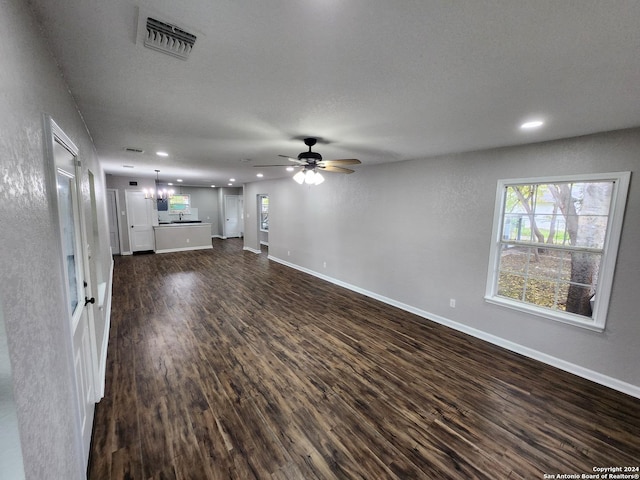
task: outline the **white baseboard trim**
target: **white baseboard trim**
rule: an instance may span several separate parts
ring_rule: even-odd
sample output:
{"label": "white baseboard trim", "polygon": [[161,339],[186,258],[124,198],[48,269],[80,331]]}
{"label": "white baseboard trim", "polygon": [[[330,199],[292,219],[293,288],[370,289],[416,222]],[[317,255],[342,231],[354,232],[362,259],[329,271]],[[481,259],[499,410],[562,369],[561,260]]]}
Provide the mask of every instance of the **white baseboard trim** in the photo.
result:
{"label": "white baseboard trim", "polygon": [[113,257],[111,260],[109,274],[106,284],[104,304],[104,312],[105,324],[103,338],[99,360],[99,378],[97,396],[97,402],[104,397],[106,382],[106,374],[107,356],[110,328],[112,297],[112,290],[114,266]]}
{"label": "white baseboard trim", "polygon": [[133,252],[131,251],[122,251],[120,255],[124,256],[129,255],[133,255]]}
{"label": "white baseboard trim", "polygon": [[429,320],[440,324],[503,348],[560,369],[586,379],[640,399],[640,386],[634,385],[572,363],[488,333],[431,313],[342,281],[286,261],[276,257],[269,255],[268,259],[319,278],[334,284],[356,292]]}
{"label": "white baseboard trim", "polygon": [[207,249],[211,249],[214,247],[211,245],[207,246],[203,246],[185,247],[174,248],[155,250],[155,253],[159,254],[160,253],[168,253],[186,251],[198,250]]}
{"label": "white baseboard trim", "polygon": [[260,254],[261,252],[260,250],[245,246],[244,245],[243,250],[249,251],[256,254]]}
{"label": "white baseboard trim", "polygon": [[221,239],[225,238],[220,235],[215,234],[217,235],[212,235],[211,239],[212,238],[217,238]]}
{"label": "white baseboard trim", "polygon": [[269,243],[265,241],[260,241],[260,245],[263,245],[268,247],[269,245]]}

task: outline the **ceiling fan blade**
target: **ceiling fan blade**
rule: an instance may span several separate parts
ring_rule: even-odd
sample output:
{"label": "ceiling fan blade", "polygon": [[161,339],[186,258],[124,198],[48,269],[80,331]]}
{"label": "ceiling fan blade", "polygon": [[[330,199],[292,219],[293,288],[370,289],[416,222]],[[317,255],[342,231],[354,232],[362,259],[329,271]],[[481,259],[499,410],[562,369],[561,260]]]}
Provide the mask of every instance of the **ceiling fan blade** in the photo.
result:
{"label": "ceiling fan blade", "polygon": [[269,165],[256,165],[252,166],[255,168],[268,167],[296,167],[289,164],[271,164]]}
{"label": "ceiling fan blade", "polygon": [[354,172],[354,170],[349,169],[335,166],[327,165],[318,165],[318,168],[322,170],[322,171],[340,173],[344,173],[349,174]]}
{"label": "ceiling fan blade", "polygon": [[336,159],[332,160],[324,160],[318,163],[329,166],[336,165],[352,165],[361,164],[361,161],[357,159]]}
{"label": "ceiling fan blade", "polygon": [[303,161],[302,161],[296,158],[291,157],[284,155],[277,155],[280,157],[285,158],[292,162],[300,164],[304,164],[307,162]]}

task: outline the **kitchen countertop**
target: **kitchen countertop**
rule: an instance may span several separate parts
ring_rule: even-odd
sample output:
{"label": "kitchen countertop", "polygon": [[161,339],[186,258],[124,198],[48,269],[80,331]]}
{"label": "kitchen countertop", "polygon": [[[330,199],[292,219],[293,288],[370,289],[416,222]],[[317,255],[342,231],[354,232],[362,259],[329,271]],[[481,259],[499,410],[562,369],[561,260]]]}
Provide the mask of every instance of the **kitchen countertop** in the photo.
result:
{"label": "kitchen countertop", "polygon": [[158,225],[154,226],[154,228],[171,227],[182,227],[186,226],[190,227],[199,226],[211,226],[212,224],[213,223],[193,222],[181,222],[177,223],[161,223]]}

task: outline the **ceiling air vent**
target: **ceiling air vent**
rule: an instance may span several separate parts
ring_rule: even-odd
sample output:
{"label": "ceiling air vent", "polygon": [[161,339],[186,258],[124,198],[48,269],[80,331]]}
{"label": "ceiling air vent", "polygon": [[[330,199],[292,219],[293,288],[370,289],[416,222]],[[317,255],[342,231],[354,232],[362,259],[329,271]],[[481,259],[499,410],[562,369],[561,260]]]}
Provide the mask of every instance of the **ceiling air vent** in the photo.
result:
{"label": "ceiling air vent", "polygon": [[144,153],[144,150],[140,148],[134,147],[124,147],[124,150],[128,152],[135,153]]}
{"label": "ceiling air vent", "polygon": [[160,21],[148,16],[146,24],[146,36],[144,40],[144,45],[149,48],[160,51],[179,58],[186,60],[190,54],[197,37],[175,26]]}

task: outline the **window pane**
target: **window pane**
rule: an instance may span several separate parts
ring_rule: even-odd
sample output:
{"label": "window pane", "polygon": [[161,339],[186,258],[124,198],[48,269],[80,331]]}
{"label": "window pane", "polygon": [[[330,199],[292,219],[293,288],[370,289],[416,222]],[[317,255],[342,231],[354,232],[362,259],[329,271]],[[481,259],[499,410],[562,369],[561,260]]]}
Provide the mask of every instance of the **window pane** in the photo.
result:
{"label": "window pane", "polygon": [[575,245],[585,247],[602,249],[604,246],[608,218],[606,217],[588,215],[584,215],[577,218],[577,223],[575,237]]}
{"label": "window pane", "polygon": [[497,290],[497,295],[521,301],[540,307],[570,312],[588,317],[592,316],[590,301],[596,290],[601,254],[576,251],[565,251],[554,248],[513,246],[514,245],[502,245],[501,249]]}
{"label": "window pane", "polygon": [[65,256],[67,268],[71,312],[74,312],[79,300],[78,277],[76,255],[75,226],[72,198],[73,179],[67,176],[62,173],[58,172],[57,176],[59,207],[61,216],[63,249]]}
{"label": "window pane", "polygon": [[529,276],[556,281],[564,280],[569,282],[571,274],[571,256],[570,252],[565,252],[552,249],[537,249],[537,255],[534,254],[529,269]]}
{"label": "window pane", "polygon": [[592,315],[591,300],[595,292],[590,286],[579,285],[574,283],[570,283],[565,287],[566,291],[566,296],[564,299],[564,310],[572,313],[589,317]]}
{"label": "window pane", "polygon": [[556,303],[556,297],[557,283],[553,281],[549,281],[535,278],[529,278],[526,283],[525,298],[526,302],[539,306],[555,309]]}
{"label": "window pane", "polygon": [[519,275],[501,272],[498,281],[498,290],[497,295],[517,300],[522,300],[525,282],[524,277]]}
{"label": "window pane", "polygon": [[516,273],[522,275],[526,274],[532,249],[529,247],[514,246],[502,245],[500,264],[500,271],[503,272]]}

